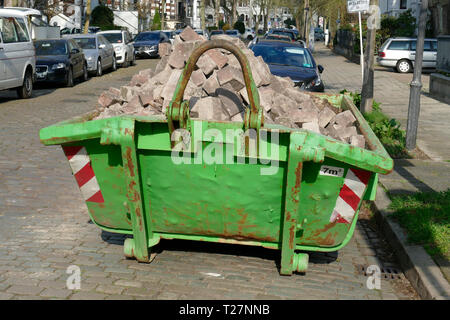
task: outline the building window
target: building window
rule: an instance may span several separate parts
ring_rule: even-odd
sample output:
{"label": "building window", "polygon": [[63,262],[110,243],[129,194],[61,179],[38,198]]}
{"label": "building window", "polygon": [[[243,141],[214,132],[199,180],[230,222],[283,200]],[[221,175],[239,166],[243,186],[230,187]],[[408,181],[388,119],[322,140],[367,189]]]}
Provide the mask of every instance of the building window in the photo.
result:
{"label": "building window", "polygon": [[400,9],[407,9],[407,0],[401,0],[400,3]]}

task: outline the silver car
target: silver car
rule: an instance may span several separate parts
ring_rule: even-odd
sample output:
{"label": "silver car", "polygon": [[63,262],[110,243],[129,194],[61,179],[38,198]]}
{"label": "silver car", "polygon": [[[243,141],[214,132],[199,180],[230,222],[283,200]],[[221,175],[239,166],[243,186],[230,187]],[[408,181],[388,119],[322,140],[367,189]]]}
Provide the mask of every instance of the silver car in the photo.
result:
{"label": "silver car", "polygon": [[117,69],[116,55],[114,49],[112,45],[105,37],[100,34],[75,34],[73,35],[65,35],[64,38],[72,38],[83,50],[84,54],[86,58],[88,68],[88,72],[97,74],[95,76],[101,76],[104,70],[111,69],[114,71]]}
{"label": "silver car", "polygon": [[135,64],[136,57],[135,56],[132,36],[128,31],[124,30],[111,30],[109,31],[102,31],[98,33],[106,38],[113,46],[116,54],[117,64],[122,67],[127,67]]}
{"label": "silver car", "polygon": [[[392,68],[401,73],[407,73],[412,71],[415,62],[416,46],[416,38],[389,38],[381,47],[378,53],[377,61],[379,65]],[[423,57],[423,68],[436,68],[437,50],[437,39],[425,39]]]}

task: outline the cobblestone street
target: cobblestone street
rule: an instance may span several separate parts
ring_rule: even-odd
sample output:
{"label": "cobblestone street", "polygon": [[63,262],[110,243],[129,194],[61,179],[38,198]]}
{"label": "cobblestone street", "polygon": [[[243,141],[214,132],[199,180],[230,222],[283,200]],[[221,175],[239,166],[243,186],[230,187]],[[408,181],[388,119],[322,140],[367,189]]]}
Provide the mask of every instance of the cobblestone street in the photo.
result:
{"label": "cobblestone street", "polygon": [[[101,92],[111,86],[119,87],[126,84],[139,69],[155,67],[158,60],[137,60],[137,65],[77,84],[72,88],[39,88],[30,100],[19,100],[13,91],[0,92],[0,228],[0,299],[272,299],[418,299],[399,268],[389,249],[368,220],[362,219],[358,222],[354,237],[345,248],[335,253],[312,253],[307,273],[284,277],[279,275],[279,251],[254,247],[173,240],[162,240],[158,247],[156,258],[150,265],[126,259],[123,254],[124,236],[102,231],[89,220],[87,209],[71,172],[67,161],[60,147],[44,147],[39,140],[39,129],[91,110]],[[366,285],[368,278],[362,270],[375,263],[387,274],[382,280],[380,290],[369,290]],[[72,265],[81,267],[81,290],[66,289],[67,268]],[[342,89],[329,83],[333,92]],[[327,77],[333,77],[331,69],[326,69]],[[341,69],[342,78],[346,71]]]}

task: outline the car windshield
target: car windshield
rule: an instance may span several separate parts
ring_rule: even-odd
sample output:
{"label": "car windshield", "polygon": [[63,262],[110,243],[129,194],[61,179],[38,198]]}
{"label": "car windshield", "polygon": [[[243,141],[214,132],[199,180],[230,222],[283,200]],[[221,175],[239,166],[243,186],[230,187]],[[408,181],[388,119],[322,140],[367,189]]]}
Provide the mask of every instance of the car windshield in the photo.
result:
{"label": "car windshield", "polygon": [[314,68],[314,64],[312,58],[307,50],[303,48],[291,46],[280,46],[258,45],[253,47],[253,49],[255,56],[262,56],[263,60],[268,64],[271,64],[287,66],[291,66],[307,68]]}
{"label": "car windshield", "polygon": [[122,33],[102,33],[103,36],[111,43],[122,43]]}
{"label": "car windshield", "polygon": [[215,31],[211,31],[211,35],[224,34],[224,32],[222,31],[217,30]]}
{"label": "car windshield", "polygon": [[136,36],[135,41],[153,41],[161,39],[159,33],[141,33]]}
{"label": "car windshield", "polygon": [[74,41],[83,49],[96,49],[96,43],[95,38],[74,38]]}
{"label": "car windshield", "polygon": [[35,41],[34,46],[35,44],[36,54],[37,56],[52,55],[63,55],[67,54],[66,42],[63,40],[43,40],[41,41]]}
{"label": "car windshield", "polygon": [[226,34],[229,35],[237,35],[238,33],[238,31],[226,31]]}
{"label": "car windshield", "polygon": [[291,40],[295,40],[295,38],[294,34],[290,32],[278,31],[274,31],[271,33],[269,34],[278,35],[288,36]]}

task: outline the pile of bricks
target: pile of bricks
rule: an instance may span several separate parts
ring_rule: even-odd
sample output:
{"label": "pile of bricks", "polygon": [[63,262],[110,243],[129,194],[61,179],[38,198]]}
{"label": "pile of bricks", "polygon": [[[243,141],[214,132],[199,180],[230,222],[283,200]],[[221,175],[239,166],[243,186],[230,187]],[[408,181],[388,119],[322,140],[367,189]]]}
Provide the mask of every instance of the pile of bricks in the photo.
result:
{"label": "pile of bricks", "polygon": [[[365,139],[357,130],[355,116],[349,111],[341,112],[326,100],[297,89],[289,77],[284,78],[272,75],[267,64],[259,57],[255,57],[253,53],[240,39],[221,35],[215,38],[231,41],[243,51],[249,61],[254,81],[259,90],[260,105],[263,110],[265,123],[276,123],[292,128],[301,128],[332,137],[338,140],[360,147],[365,148]],[[132,78],[129,84],[118,89],[113,87],[102,93],[98,100],[100,112],[98,119],[116,116],[123,114],[148,115],[164,115],[172,98],[183,69],[194,48],[207,40],[188,27],[181,34],[176,36],[173,45],[165,43],[159,45],[160,60],[154,72],[150,69],[142,70]],[[245,108],[249,106],[249,101],[240,64],[234,55],[224,49],[213,49],[204,53],[198,60],[184,93],[184,100],[189,100],[191,118],[206,120],[233,121],[243,121]]]}

